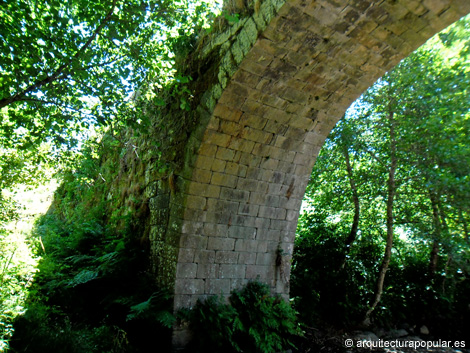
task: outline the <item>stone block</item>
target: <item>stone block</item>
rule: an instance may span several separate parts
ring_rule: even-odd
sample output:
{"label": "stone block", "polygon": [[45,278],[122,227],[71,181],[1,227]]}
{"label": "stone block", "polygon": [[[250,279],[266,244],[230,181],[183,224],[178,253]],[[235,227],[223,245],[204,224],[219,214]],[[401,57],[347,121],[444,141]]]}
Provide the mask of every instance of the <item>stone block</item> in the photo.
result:
{"label": "stone block", "polygon": [[233,150],[240,151],[248,153],[251,153],[255,144],[255,142],[254,141],[250,141],[239,137],[234,137],[230,142],[228,147]]}
{"label": "stone block", "polygon": [[262,169],[255,167],[249,167],[247,168],[246,177],[248,179],[252,179],[257,180],[259,177],[262,171]]}
{"label": "stone block", "polygon": [[188,294],[197,295],[204,294],[204,280],[200,279],[176,279],[175,284],[175,292],[181,295]]}
{"label": "stone block", "polygon": [[192,209],[197,209],[202,210],[205,208],[206,204],[206,198],[204,197],[193,195],[188,195],[186,198],[186,207]]}
{"label": "stone block", "polygon": [[222,133],[212,130],[206,130],[206,132],[204,135],[204,142],[207,143],[223,147],[227,147],[231,139],[231,136],[226,134]]}
{"label": "stone block", "polygon": [[270,206],[270,207],[274,207],[276,208],[281,206],[280,199],[280,197],[276,195],[267,195],[266,202],[266,204]]}
{"label": "stone block", "polygon": [[[228,213],[230,218],[230,213],[236,213],[238,209],[239,205],[239,202],[233,201],[229,201],[232,199],[228,198],[226,198],[222,195],[225,193],[221,193],[221,199],[214,199],[210,198],[207,203],[208,209],[213,211],[214,212],[224,212]],[[212,222],[215,223],[223,223],[223,221],[218,221],[216,222]],[[207,222],[210,222],[209,218]],[[236,191],[238,190],[233,190]]]}
{"label": "stone block", "polygon": [[236,226],[251,227],[255,227],[255,225],[256,217],[252,216],[242,215],[232,215],[230,221],[230,226]]}
{"label": "stone block", "polygon": [[249,281],[248,279],[244,278],[234,278],[230,280],[231,285],[230,288],[231,292],[235,291],[236,290],[240,290],[246,286]]}
{"label": "stone block", "polygon": [[[227,200],[239,202],[244,202],[248,201],[250,195],[248,191],[250,191],[247,189],[242,187],[242,188],[238,187],[238,189],[232,189],[224,187],[222,187],[221,190],[220,198],[223,200]],[[237,185],[244,182],[240,182],[247,179],[244,179],[238,178]],[[237,204],[237,208],[238,210],[238,206]]]}
{"label": "stone block", "polygon": [[288,221],[282,220],[278,220],[272,219],[271,222],[271,226],[273,230],[287,230],[289,223]]}
{"label": "stone block", "polygon": [[256,265],[270,266],[274,266],[275,265],[276,255],[272,253],[257,253]]}
{"label": "stone block", "polygon": [[[222,186],[226,187],[233,188],[237,185],[238,177],[233,175],[221,173],[214,172],[212,178],[211,182],[213,185]],[[218,197],[218,195],[216,196],[210,196],[213,197]]]}
{"label": "stone block", "polygon": [[203,264],[199,263],[198,265],[196,278],[199,278],[207,280],[208,279],[216,278],[216,276],[218,272],[218,264]]}
{"label": "stone block", "polygon": [[[220,187],[213,183],[209,184],[203,183],[193,182],[189,185],[188,190],[188,194],[193,195],[201,196],[205,198],[218,198],[220,194]],[[218,173],[214,172],[212,178]]]}
{"label": "stone block", "polygon": [[195,253],[195,249],[180,249],[179,251],[178,262],[181,263],[192,263],[194,260]]}
{"label": "stone block", "polygon": [[207,249],[212,250],[234,250],[235,240],[235,239],[230,238],[210,237],[209,236],[207,247]]}
{"label": "stone block", "polygon": [[213,161],[210,169],[215,172],[224,172],[226,165],[226,161],[219,159],[214,159]]}
{"label": "stone block", "polygon": [[256,251],[259,252],[268,252],[268,246],[269,242],[267,241],[265,241],[257,240],[257,244]]}
{"label": "stone block", "polygon": [[217,149],[217,146],[212,144],[206,143],[207,142],[203,143],[202,143],[199,149],[198,155],[201,155],[209,157],[215,157]]}
{"label": "stone block", "polygon": [[203,232],[204,235],[214,237],[226,237],[228,233],[228,225],[226,224],[208,223],[204,223]]}
{"label": "stone block", "polygon": [[288,221],[295,221],[297,220],[299,215],[299,211],[295,210],[287,210],[286,219]]}
{"label": "stone block", "polygon": [[260,165],[261,161],[261,157],[253,155],[254,154],[242,152],[240,154],[239,163],[241,164],[249,167],[250,166],[255,167]]}
{"label": "stone block", "polygon": [[205,281],[205,293],[211,295],[226,295],[230,294],[230,279],[209,279]]}
{"label": "stone block", "polygon": [[247,240],[251,239],[255,239],[256,233],[256,228],[254,227],[231,226],[229,229],[229,238],[235,238],[230,240],[239,239],[247,239]]}
{"label": "stone block", "polygon": [[267,193],[271,195],[275,195],[279,196],[281,195],[281,191],[283,186],[283,184],[269,183],[269,187],[268,188]]}
{"label": "stone block", "polygon": [[254,252],[240,252],[239,255],[238,263],[241,264],[249,265],[250,264],[255,264],[256,262],[256,253]]}
{"label": "stone block", "polygon": [[235,136],[239,135],[243,129],[241,125],[236,122],[231,121],[227,120],[221,120],[220,125],[218,131],[220,132],[228,135]]}
{"label": "stone block", "polygon": [[211,170],[212,165],[214,161],[214,157],[211,157],[203,155],[199,155],[195,162],[194,166],[196,169]]}
{"label": "stone block", "polygon": [[266,106],[256,101],[249,99],[247,99],[243,105],[241,109],[243,112],[252,115],[263,117],[266,113],[268,109]]}
{"label": "stone block", "polygon": [[222,148],[224,147],[218,147],[216,155],[216,158],[226,161],[231,162],[229,161],[233,161],[235,154],[236,151],[232,149]]}
{"label": "stone block", "polygon": [[[242,190],[251,191],[257,191],[259,187],[260,182],[258,180],[252,179],[246,179],[240,178],[239,180],[238,178],[238,183],[237,188]],[[239,191],[241,190],[236,190]],[[245,201],[247,200],[242,200]]]}
{"label": "stone block", "polygon": [[[206,213],[205,222],[212,223],[214,223],[228,225],[230,224],[231,215],[231,212],[227,212],[222,209],[208,207],[208,208],[213,211]],[[215,235],[218,236],[220,235]]]}
{"label": "stone block", "polygon": [[180,236],[180,241],[179,243],[181,248],[194,249],[203,249],[207,247],[208,241],[207,237],[198,235],[184,234]]}
{"label": "stone block", "polygon": [[235,264],[220,264],[219,269],[218,278],[223,279],[233,279],[238,278],[240,279],[245,278],[245,273],[246,267],[245,265]]}
{"label": "stone block", "polygon": [[[230,251],[216,251],[215,256],[215,263],[220,264],[229,264],[238,263],[238,252]],[[236,249],[236,244],[235,246],[235,251]]]}
{"label": "stone block", "polygon": [[281,245],[280,247],[284,254],[288,256],[292,255],[294,246],[293,242],[287,242],[285,243],[281,243]]}
{"label": "stone block", "polygon": [[275,208],[273,207],[264,206],[260,206],[258,216],[264,218],[274,218]]}
{"label": "stone block", "polygon": [[251,192],[249,198],[249,203],[252,204],[258,205],[262,205],[266,204],[267,196],[265,193]]}
{"label": "stone block", "polygon": [[246,126],[242,131],[240,135],[240,137],[247,140],[264,144],[268,144],[272,141],[273,137],[272,133],[267,132]]}
{"label": "stone block", "polygon": [[[255,252],[257,249],[258,241],[254,240],[237,239],[235,245],[235,251],[246,252]],[[241,263],[243,262],[238,262]]]}
{"label": "stone block", "polygon": [[[192,300],[196,296],[184,294],[186,295],[176,294],[174,298],[174,307],[179,309],[182,308],[190,308],[196,303]],[[178,347],[183,347],[189,342],[190,338],[187,334],[188,334],[188,330],[182,330],[180,331],[174,332],[173,337],[173,344]]]}
{"label": "stone block", "polygon": [[177,279],[184,278],[196,278],[197,268],[197,264],[195,263],[181,263],[181,262],[177,264],[176,277]]}
{"label": "stone block", "polygon": [[247,265],[246,268],[246,279],[264,281],[268,276],[270,266],[258,265]]}
{"label": "stone block", "polygon": [[199,169],[195,169],[193,172],[192,177],[192,181],[200,183],[210,183],[211,178],[212,176],[212,172],[208,170]]}
{"label": "stone block", "polygon": [[258,229],[257,234],[257,240],[259,236],[261,231],[263,231],[263,232],[269,229],[270,227],[271,220],[268,218],[263,218],[259,217],[255,219],[255,227]]}
{"label": "stone block", "polygon": [[258,215],[259,207],[258,205],[246,204],[241,203],[239,207],[238,214],[241,215],[256,216]]}
{"label": "stone block", "polygon": [[281,232],[280,230],[272,229],[268,231],[266,236],[266,240],[272,241],[277,243],[278,242],[279,242],[281,236]]}
{"label": "stone block", "polygon": [[238,173],[239,167],[237,163],[231,162],[227,162],[226,165],[225,169],[225,173],[229,175],[238,175]]}
{"label": "stone block", "polygon": [[215,261],[215,252],[214,250],[210,250],[194,249],[194,262],[200,264],[213,264]]}

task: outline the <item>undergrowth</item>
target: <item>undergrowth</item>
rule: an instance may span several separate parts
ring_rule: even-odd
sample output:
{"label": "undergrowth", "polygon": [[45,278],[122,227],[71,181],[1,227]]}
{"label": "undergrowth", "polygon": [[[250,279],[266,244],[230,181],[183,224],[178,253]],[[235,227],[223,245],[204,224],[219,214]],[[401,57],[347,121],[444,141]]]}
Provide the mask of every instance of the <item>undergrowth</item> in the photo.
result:
{"label": "undergrowth", "polygon": [[[171,295],[165,289],[157,287],[150,270],[148,242],[143,237],[149,229],[145,201],[140,190],[122,195],[113,191],[118,184],[138,185],[138,180],[129,179],[137,173],[118,174],[110,161],[90,153],[85,156],[78,172],[70,172],[56,193],[53,204],[48,213],[38,220],[31,238],[36,240],[36,252],[41,258],[36,275],[27,300],[25,314],[18,317],[14,324],[15,331],[10,345],[12,352],[97,353],[144,352],[158,340],[158,346],[164,351],[170,351],[171,328],[173,321]],[[115,154],[120,145],[108,146],[107,152]],[[106,163],[110,165],[108,172],[102,166]],[[138,169],[139,165],[128,167]]]}
{"label": "undergrowth", "polygon": [[190,328],[193,334],[193,339],[187,349],[188,352],[243,352],[264,353],[284,351],[290,348],[294,348],[293,338],[302,334],[297,322],[295,311],[291,308],[288,302],[277,296],[271,296],[267,285],[257,282],[249,282],[241,291],[233,291],[229,299],[230,304],[224,303],[222,299],[216,296],[210,297],[204,301],[198,301],[194,308],[183,313],[183,317],[190,321]]}

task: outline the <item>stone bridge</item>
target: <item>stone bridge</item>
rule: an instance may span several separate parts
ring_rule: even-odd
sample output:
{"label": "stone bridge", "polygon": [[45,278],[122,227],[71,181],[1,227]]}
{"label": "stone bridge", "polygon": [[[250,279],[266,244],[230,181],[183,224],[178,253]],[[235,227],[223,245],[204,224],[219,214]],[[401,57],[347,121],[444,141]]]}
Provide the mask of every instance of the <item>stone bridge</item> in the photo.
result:
{"label": "stone bridge", "polygon": [[300,205],[316,158],[328,134],[354,100],[387,71],[436,33],[470,12],[470,0],[265,0],[233,6],[246,7],[244,15],[226,31],[210,38],[200,56],[217,54],[212,69],[212,83],[202,97],[198,108],[199,122],[185,148],[185,167],[175,178],[175,186],[170,193],[150,192],[151,218],[151,240],[159,281],[174,288],[175,308],[192,306],[198,298],[210,295],[226,295],[251,280],[257,279],[268,284],[274,293],[287,297],[289,293],[290,264]]}

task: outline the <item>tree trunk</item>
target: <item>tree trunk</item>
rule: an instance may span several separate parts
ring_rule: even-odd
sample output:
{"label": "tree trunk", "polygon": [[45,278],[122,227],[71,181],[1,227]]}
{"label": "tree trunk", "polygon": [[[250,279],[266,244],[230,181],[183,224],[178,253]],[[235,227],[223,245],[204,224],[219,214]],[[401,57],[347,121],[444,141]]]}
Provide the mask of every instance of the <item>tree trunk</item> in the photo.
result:
{"label": "tree trunk", "polygon": [[435,275],[437,268],[439,249],[439,240],[441,237],[441,220],[439,214],[439,210],[437,198],[435,194],[430,190],[430,196],[432,211],[432,216],[434,228],[433,237],[433,245],[430,253],[429,272],[432,279]]}
{"label": "tree trunk", "polygon": [[390,159],[389,172],[387,186],[386,222],[386,226],[387,232],[385,252],[380,268],[373,302],[365,315],[363,323],[367,325],[370,321],[370,316],[377,306],[381,299],[383,292],[383,287],[386,274],[390,262],[393,243],[394,231],[394,224],[393,211],[394,199],[396,192],[395,176],[397,168],[397,151],[395,131],[395,125],[393,112],[390,112],[388,117],[389,121],[390,145]]}
{"label": "tree trunk", "polygon": [[345,159],[347,173],[352,193],[353,202],[354,206],[354,216],[353,221],[350,232],[345,242],[345,249],[344,256],[340,264],[340,270],[344,269],[346,262],[347,256],[350,250],[351,245],[355,241],[357,237],[358,229],[360,214],[360,206],[357,188],[354,178],[352,167],[350,161],[349,154],[347,146],[344,146],[343,151],[343,155]]}
{"label": "tree trunk", "polygon": [[462,224],[464,232],[464,238],[468,241],[466,242],[470,242],[470,240],[468,226],[466,218],[464,217],[462,209],[459,209],[459,215],[460,221]]}
{"label": "tree trunk", "polygon": [[434,240],[430,255],[429,272],[432,279],[435,275],[437,269],[437,265],[439,256],[439,252],[440,248],[438,240]]}

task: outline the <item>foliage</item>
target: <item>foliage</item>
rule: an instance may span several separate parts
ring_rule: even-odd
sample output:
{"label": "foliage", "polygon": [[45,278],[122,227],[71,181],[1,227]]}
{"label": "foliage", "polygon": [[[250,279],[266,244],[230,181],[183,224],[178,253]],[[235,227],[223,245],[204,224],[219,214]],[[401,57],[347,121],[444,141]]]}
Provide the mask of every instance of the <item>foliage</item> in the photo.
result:
{"label": "foliage", "polygon": [[[374,282],[378,275],[379,255],[384,252],[387,220],[392,220],[393,244],[388,272],[384,285],[384,295],[372,318],[376,324],[391,324],[407,321],[417,324],[438,325],[433,318],[440,318],[442,332],[451,335],[456,326],[464,333],[470,313],[465,308],[462,294],[470,290],[468,262],[470,247],[468,227],[469,213],[470,138],[468,134],[470,118],[469,65],[468,56],[464,49],[467,39],[469,16],[434,38],[388,73],[364,94],[332,132],[319,157],[307,191],[308,208],[299,223],[292,278],[292,294],[297,297],[296,304],[299,311],[314,310],[317,314],[311,322],[353,323],[357,313],[372,297]],[[392,219],[387,213],[388,187],[392,157],[397,159]],[[357,233],[350,243],[355,217],[359,215]],[[394,140],[389,135],[393,116]],[[342,314],[340,322],[332,320],[335,314]]]}
{"label": "foliage", "polygon": [[291,280],[291,295],[294,299],[295,307],[301,315],[302,322],[312,325],[323,323],[331,325],[351,325],[359,320],[366,307],[368,294],[371,288],[373,281],[371,270],[377,264],[381,249],[378,244],[370,244],[354,248],[361,252],[349,254],[345,269],[341,270],[343,254],[345,250],[344,245],[345,233],[336,225],[329,223],[324,215],[304,213],[300,218],[294,250]]}
{"label": "foliage", "polygon": [[[46,185],[32,191],[25,186],[18,188],[14,192],[6,193],[6,197],[11,201],[12,210],[14,214],[6,214],[4,218],[0,218],[0,334],[0,351],[6,351],[9,345],[9,341],[13,332],[13,322],[16,317],[24,313],[27,296],[37,270],[37,263],[39,259],[34,252],[35,245],[29,234],[35,217],[47,206],[53,185]],[[22,208],[17,204],[22,201]]]}
{"label": "foliage", "polygon": [[[160,337],[162,347],[169,348],[169,328],[174,320],[171,310],[171,297],[164,289],[156,287],[149,269],[148,245],[141,237],[146,234],[148,217],[144,211],[146,203],[138,183],[139,174],[134,169],[139,167],[129,165],[129,176],[124,179],[114,164],[127,156],[118,152],[127,149],[111,138],[87,144],[75,171],[71,171],[64,177],[65,181],[57,190],[54,201],[48,213],[38,220],[32,237],[36,242],[36,251],[42,258],[26,304],[27,310],[14,324],[15,331],[11,344],[13,351],[42,352],[49,350],[57,352],[140,352],[150,345],[150,340]],[[122,183],[130,187],[127,194],[111,196]]]}
{"label": "foliage", "polygon": [[[63,1],[49,0],[40,2],[24,0],[0,3],[0,171],[0,192],[22,183],[35,185],[45,179],[44,165],[59,170],[72,163],[84,139],[105,128],[113,135],[122,129],[148,132],[151,120],[158,120],[155,116],[167,106],[175,106],[185,111],[189,110],[192,96],[189,86],[190,77],[184,76],[181,60],[192,50],[197,36],[214,16],[216,0],[154,0],[138,1],[102,0],[93,2],[78,0]],[[10,209],[0,193],[0,209]]]}
{"label": "foliage", "polygon": [[[207,15],[211,10],[208,2],[203,1],[192,3],[186,0],[171,1],[167,0],[135,1],[88,1],[76,0],[65,2],[50,0],[41,3],[25,1],[2,3],[0,28],[2,35],[0,95],[0,107],[5,107],[2,112],[9,122],[2,125],[2,133],[15,144],[17,136],[26,136],[25,144],[43,141],[48,136],[62,144],[64,136],[95,123],[103,123],[117,117],[117,112],[123,113],[132,101],[126,98],[137,88],[141,88],[145,85],[160,86],[170,79],[174,62],[175,48],[181,46],[181,38],[188,37],[205,23]],[[16,131],[21,127],[23,131]]]}
{"label": "foliage", "polygon": [[24,304],[27,294],[27,290],[30,286],[32,282],[37,260],[31,253],[31,244],[25,237],[23,233],[17,232],[2,228],[0,231],[0,285],[1,289],[0,296],[0,305],[1,309],[0,316],[0,352],[6,351],[9,345],[8,343],[13,333],[13,321],[17,315],[24,313]]}
{"label": "foliage", "polygon": [[274,297],[269,294],[269,288],[265,285],[258,282],[249,282],[242,290],[233,292],[230,298],[230,304],[224,304],[219,297],[211,297],[204,301],[198,301],[195,307],[184,316],[190,320],[190,327],[194,334],[194,338],[188,349],[192,351],[204,352],[209,350],[213,352],[269,352],[282,351],[293,346],[291,339],[301,333],[297,326],[295,313],[288,303],[279,297]]}

